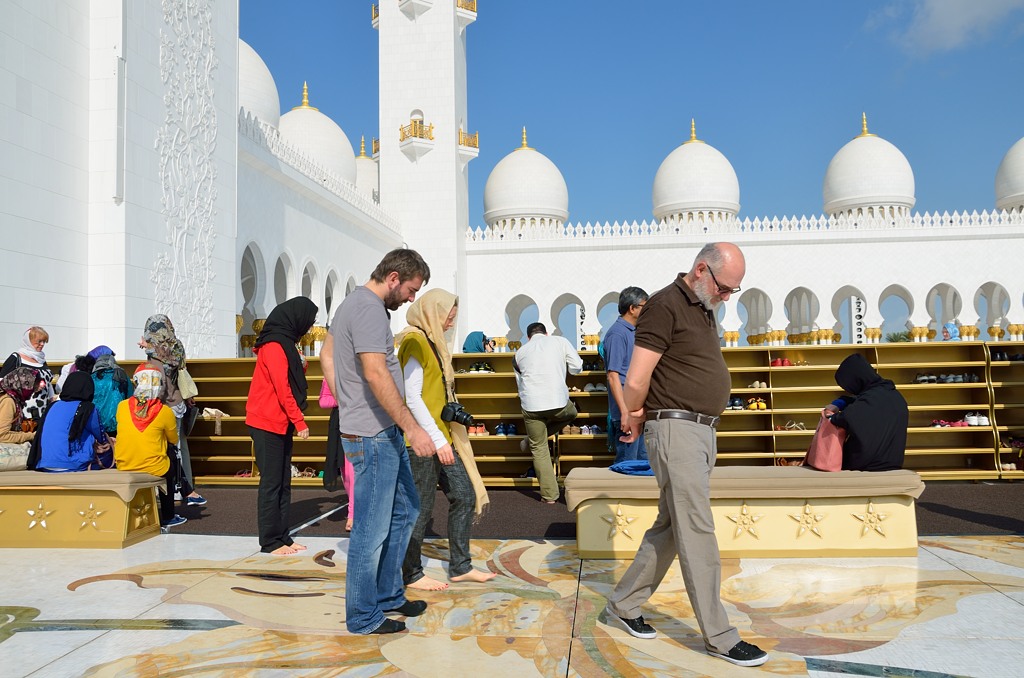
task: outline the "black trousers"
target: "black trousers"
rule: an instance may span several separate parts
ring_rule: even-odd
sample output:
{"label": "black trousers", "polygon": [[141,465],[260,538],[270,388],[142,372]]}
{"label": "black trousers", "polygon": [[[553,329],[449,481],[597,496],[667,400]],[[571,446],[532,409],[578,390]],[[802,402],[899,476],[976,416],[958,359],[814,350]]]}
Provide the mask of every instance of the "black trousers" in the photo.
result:
{"label": "black trousers", "polygon": [[164,475],[167,486],[167,493],[158,492],[160,521],[162,525],[166,525],[175,516],[174,503],[174,495],[179,487],[183,497],[191,494],[192,488],[182,474],[182,470],[175,447],[169,444],[167,450],[170,463],[168,470]]}
{"label": "black trousers", "polygon": [[291,468],[293,442],[291,426],[286,434],[279,434],[249,426],[251,438],[253,439],[255,460],[260,473],[257,512],[259,541],[262,552],[269,553],[281,547],[293,544],[293,539],[288,535],[289,523]]}

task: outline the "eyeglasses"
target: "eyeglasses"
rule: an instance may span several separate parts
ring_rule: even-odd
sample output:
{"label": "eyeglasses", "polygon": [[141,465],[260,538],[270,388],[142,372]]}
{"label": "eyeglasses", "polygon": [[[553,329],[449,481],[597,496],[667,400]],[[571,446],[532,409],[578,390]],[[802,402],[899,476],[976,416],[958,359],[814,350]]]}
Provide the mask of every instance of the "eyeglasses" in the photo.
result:
{"label": "eyeglasses", "polygon": [[705,262],[705,267],[710,274],[719,294],[721,295],[726,294],[734,294],[742,290],[739,286],[733,288],[722,286],[718,281],[712,269]]}

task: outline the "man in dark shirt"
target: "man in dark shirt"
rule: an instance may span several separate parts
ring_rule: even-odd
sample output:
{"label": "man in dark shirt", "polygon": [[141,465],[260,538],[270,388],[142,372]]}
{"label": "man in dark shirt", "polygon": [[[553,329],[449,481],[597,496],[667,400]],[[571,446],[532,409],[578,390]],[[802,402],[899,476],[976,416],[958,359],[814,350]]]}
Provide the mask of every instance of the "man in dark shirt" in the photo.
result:
{"label": "man in dark shirt", "polygon": [[623,432],[621,428],[624,408],[623,389],[634,347],[635,329],[639,315],[649,296],[642,288],[630,286],[620,292],[618,303],[618,309],[620,316],[607,331],[603,340],[608,387],[609,426],[608,437],[615,454],[615,464],[624,461],[647,460],[647,454],[642,435],[629,444],[620,440]]}
{"label": "man in dark shirt", "polygon": [[658,518],[645,534],[634,561],[609,597],[602,621],[640,638],[655,638],[658,632],[643,620],[640,609],[654,593],[678,554],[687,592],[709,654],[741,666],[757,666],[767,662],[767,652],[740,639],[737,629],[731,625],[720,598],[721,566],[710,502],[710,476],[716,460],[716,425],[728,399],[731,381],[721,350],[714,309],[737,291],[745,273],[745,260],[738,247],[730,243],[710,243],[700,250],[690,271],[650,297],[639,318],[633,354],[624,389],[624,441],[632,441],[643,431],[649,459],[660,489]]}

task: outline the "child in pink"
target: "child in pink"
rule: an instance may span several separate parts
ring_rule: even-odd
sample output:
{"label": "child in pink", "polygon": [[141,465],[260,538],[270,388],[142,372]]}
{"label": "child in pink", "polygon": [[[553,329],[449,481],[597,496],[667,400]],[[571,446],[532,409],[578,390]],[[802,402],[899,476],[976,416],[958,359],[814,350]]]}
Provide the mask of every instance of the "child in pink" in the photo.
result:
{"label": "child in pink", "polygon": [[324,487],[332,491],[337,489],[338,472],[341,471],[341,480],[349,501],[346,530],[351,531],[353,522],[354,510],[354,468],[343,452],[340,437],[338,404],[328,388],[327,380],[323,380],[319,398],[320,407],[331,411],[328,436],[328,447],[324,472]]}

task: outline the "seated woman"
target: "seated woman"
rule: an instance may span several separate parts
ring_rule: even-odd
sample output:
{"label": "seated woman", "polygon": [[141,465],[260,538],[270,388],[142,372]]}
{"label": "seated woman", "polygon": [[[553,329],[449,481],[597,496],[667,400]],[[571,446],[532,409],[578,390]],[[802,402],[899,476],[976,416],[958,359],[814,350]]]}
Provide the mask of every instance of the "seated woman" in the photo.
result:
{"label": "seated woman", "polygon": [[187,522],[185,518],[174,513],[174,496],[176,480],[180,475],[180,467],[177,458],[170,447],[178,443],[177,421],[171,408],[164,406],[160,399],[164,386],[164,375],[162,369],[142,362],[136,370],[134,376],[136,387],[133,396],[119,404],[117,413],[118,437],[114,452],[116,465],[119,470],[144,472],[167,479],[167,484],[159,493],[161,527],[170,527]]}
{"label": "seated woman", "polygon": [[94,384],[94,394],[93,401],[96,407],[102,427],[108,438],[115,438],[117,433],[117,409],[119,404],[130,397],[133,391],[130,380],[124,369],[120,367],[116,360],[113,352],[106,349],[110,352],[99,355],[92,370],[92,380]]}
{"label": "seated woman", "polygon": [[843,449],[842,470],[884,471],[902,468],[907,440],[908,408],[906,401],[891,381],[881,377],[861,354],[852,354],[843,360],[835,374],[837,384],[855,397],[845,397],[825,408],[833,413],[830,418],[833,424],[844,429],[847,434]]}
{"label": "seated woman", "polygon": [[32,441],[35,436],[35,431],[23,431],[23,410],[25,403],[37,390],[40,386],[40,378],[34,370],[28,367],[16,367],[0,379],[0,443],[11,443],[18,444]]}
{"label": "seated woman", "polygon": [[[94,389],[90,374],[83,371],[69,373],[60,395],[60,399],[50,405],[37,432],[40,439],[40,456],[35,465],[35,470],[62,472],[88,470],[98,458],[104,456],[110,448],[102,431],[96,409],[92,401]],[[97,466],[110,467],[108,462]]]}

